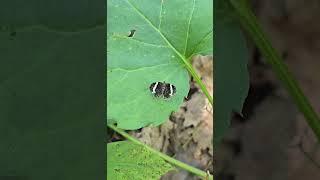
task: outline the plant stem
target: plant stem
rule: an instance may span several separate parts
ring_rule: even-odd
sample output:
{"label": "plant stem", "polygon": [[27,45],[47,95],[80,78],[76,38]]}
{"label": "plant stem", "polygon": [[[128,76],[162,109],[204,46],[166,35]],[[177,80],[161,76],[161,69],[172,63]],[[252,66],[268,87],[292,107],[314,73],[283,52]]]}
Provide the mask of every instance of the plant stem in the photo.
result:
{"label": "plant stem", "polygon": [[113,125],[109,124],[108,125],[109,127],[129,140],[136,144],[144,146],[147,149],[153,153],[161,157],[167,161],[172,164],[188,171],[200,177],[205,178],[209,178],[209,180],[213,180],[213,176],[211,175],[207,176],[209,175],[207,173],[203,171],[193,167],[189,165],[175,159],[154,149],[149,146],[146,145],[128,134],[124,131],[120,129]]}
{"label": "plant stem", "polygon": [[239,20],[243,27],[250,35],[256,45],[262,53],[266,58],[268,63],[271,64],[273,69],[285,86],[295,102],[299,109],[304,115],[305,118],[309,125],[312,129],[320,143],[320,119],[310,104],[308,100],[303,93],[301,89],[283,61],[283,60],[277,51],[272,47],[271,43],[266,36],[262,30],[259,24],[257,19],[249,7],[246,1],[242,0],[228,0],[233,7],[238,15]]}
{"label": "plant stem", "polygon": [[213,97],[211,96],[210,95],[206,87],[203,83],[200,78],[195,71],[190,62],[190,60],[187,60],[183,57],[181,58],[187,69],[192,76],[196,81],[197,83],[200,87],[203,92],[206,96],[212,106],[213,106]]}

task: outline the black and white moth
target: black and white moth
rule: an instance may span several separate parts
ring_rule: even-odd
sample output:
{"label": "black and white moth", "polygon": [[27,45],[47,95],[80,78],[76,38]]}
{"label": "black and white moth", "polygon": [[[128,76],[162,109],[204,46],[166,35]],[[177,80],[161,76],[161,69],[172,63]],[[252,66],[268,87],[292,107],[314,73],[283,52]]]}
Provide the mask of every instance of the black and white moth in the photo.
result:
{"label": "black and white moth", "polygon": [[151,84],[149,88],[152,94],[154,94],[154,96],[158,97],[162,96],[164,87],[165,87],[165,84],[161,82],[155,82]]}
{"label": "black and white moth", "polygon": [[176,87],[173,85],[169,83],[161,82],[155,82],[151,84],[149,88],[152,94],[154,94],[155,97],[162,97],[166,99],[172,97],[176,92]]}

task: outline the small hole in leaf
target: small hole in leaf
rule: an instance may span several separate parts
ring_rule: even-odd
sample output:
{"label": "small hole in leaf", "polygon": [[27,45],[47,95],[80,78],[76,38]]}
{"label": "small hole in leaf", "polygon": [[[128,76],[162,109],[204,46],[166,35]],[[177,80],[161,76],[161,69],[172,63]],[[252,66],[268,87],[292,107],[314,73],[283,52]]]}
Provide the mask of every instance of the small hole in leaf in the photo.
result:
{"label": "small hole in leaf", "polygon": [[128,37],[133,37],[135,33],[136,30],[130,30],[130,35],[129,33]]}

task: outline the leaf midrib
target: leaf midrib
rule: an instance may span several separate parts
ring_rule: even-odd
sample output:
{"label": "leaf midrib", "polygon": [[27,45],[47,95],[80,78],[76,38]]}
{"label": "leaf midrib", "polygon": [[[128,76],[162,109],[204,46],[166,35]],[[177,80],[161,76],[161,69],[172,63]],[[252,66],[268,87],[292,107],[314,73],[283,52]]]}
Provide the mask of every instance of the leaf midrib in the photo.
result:
{"label": "leaf midrib", "polygon": [[185,44],[184,52],[184,56],[186,56],[186,51],[188,43],[189,35],[191,20],[192,20],[195,7],[195,0],[193,0],[193,5],[191,13],[188,21],[188,25],[186,37]]}
{"label": "leaf midrib", "polygon": [[204,41],[205,40],[209,37],[210,37],[210,36],[213,32],[213,30],[210,31],[205,35],[201,39],[194,47],[190,54],[190,56],[186,59],[190,59],[195,53],[195,52],[199,45],[201,45]]}
{"label": "leaf midrib", "polygon": [[196,81],[199,85],[204,93],[207,97],[211,105],[213,104],[213,100],[205,86],[198,75],[196,73],[191,64],[190,65],[186,58],[186,57],[183,56],[168,40],[162,33],[162,32],[158,30],[146,16],[136,7],[129,1],[131,0],[127,0],[127,2],[133,9],[135,11],[157,32],[159,33],[159,34],[165,41],[169,46],[181,59],[183,63],[192,76],[194,77]]}
{"label": "leaf midrib", "polygon": [[174,63],[168,62],[170,63],[165,63],[149,66],[145,66],[137,68],[134,68],[130,69],[121,67],[111,68],[108,70],[107,68],[107,72],[115,71],[117,70],[121,70],[129,72],[131,72],[143,70],[149,68],[154,68],[159,66],[163,66],[174,65]]}
{"label": "leaf midrib", "polygon": [[10,27],[9,29],[2,30],[5,31],[11,31],[11,29],[10,28],[13,28],[15,32],[19,32],[32,31],[36,30],[45,31],[50,33],[54,33],[66,35],[71,35],[83,33],[94,31],[101,28],[105,28],[105,24],[103,23],[99,23],[97,24],[92,26],[84,27],[79,27],[79,29],[73,30],[69,30],[61,29],[50,26],[43,24],[33,24],[20,26]]}
{"label": "leaf midrib", "polygon": [[159,33],[159,34],[165,41],[168,45],[182,60],[182,61],[186,61],[185,57],[176,49],[162,33],[162,32],[158,30],[160,29],[157,29],[153,23],[143,14],[142,13],[141,11],[130,2],[130,0],[127,0],[128,3],[133,9],[135,11],[149,24],[150,24],[150,25],[153,29]]}
{"label": "leaf midrib", "polygon": [[164,48],[169,48],[169,46],[167,46],[156,44],[149,43],[136,39],[132,38],[122,35],[117,35],[115,34],[110,36],[113,37],[118,38],[125,39],[137,42],[138,43],[144,44],[145,45],[157,47]]}

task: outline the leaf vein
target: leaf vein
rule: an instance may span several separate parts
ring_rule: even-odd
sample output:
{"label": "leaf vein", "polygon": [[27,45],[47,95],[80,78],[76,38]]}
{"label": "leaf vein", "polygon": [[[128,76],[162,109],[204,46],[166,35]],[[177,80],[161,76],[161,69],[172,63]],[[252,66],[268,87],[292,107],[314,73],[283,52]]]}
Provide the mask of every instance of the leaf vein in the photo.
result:
{"label": "leaf vein", "polygon": [[171,44],[167,38],[163,35],[161,31],[158,30],[155,26],[146,16],[141,13],[143,12],[139,12],[141,11],[133,5],[130,0],[127,0],[128,4],[143,18],[147,21],[146,22],[150,24],[153,29],[159,33],[159,34],[166,42],[170,47],[182,60],[183,61],[185,61],[185,57]]}
{"label": "leaf vein", "polygon": [[195,0],[193,0],[193,5],[192,10],[190,14],[190,16],[188,22],[188,26],[186,34],[186,38],[185,43],[184,54],[183,52],[184,56],[186,56],[186,52],[189,36],[191,22],[193,15],[195,7]]}
{"label": "leaf vein", "polygon": [[169,48],[169,46],[161,45],[154,44],[145,42],[134,38],[130,38],[126,36],[118,35],[112,35],[112,37],[120,38],[130,40],[135,41],[142,44],[150,46],[160,47],[164,47]]}
{"label": "leaf vein", "polygon": [[160,32],[162,20],[162,16],[163,4],[163,0],[161,0],[160,12],[159,17],[159,23],[158,28]]}
{"label": "leaf vein", "polygon": [[210,36],[213,32],[213,30],[210,31],[196,44],[191,52],[189,57],[187,59],[191,58],[191,56],[193,56],[195,51],[198,47],[200,45],[202,45],[200,44],[204,42],[203,41],[207,39],[209,36],[210,38]]}
{"label": "leaf vein", "polygon": [[160,66],[165,66],[174,64],[172,63],[163,63],[165,64],[161,64],[150,66],[145,66],[137,68],[131,68],[133,69],[119,67],[107,70],[107,72],[111,72],[114,71],[119,70],[131,72],[132,71],[138,71],[143,70],[149,68],[154,68]]}

